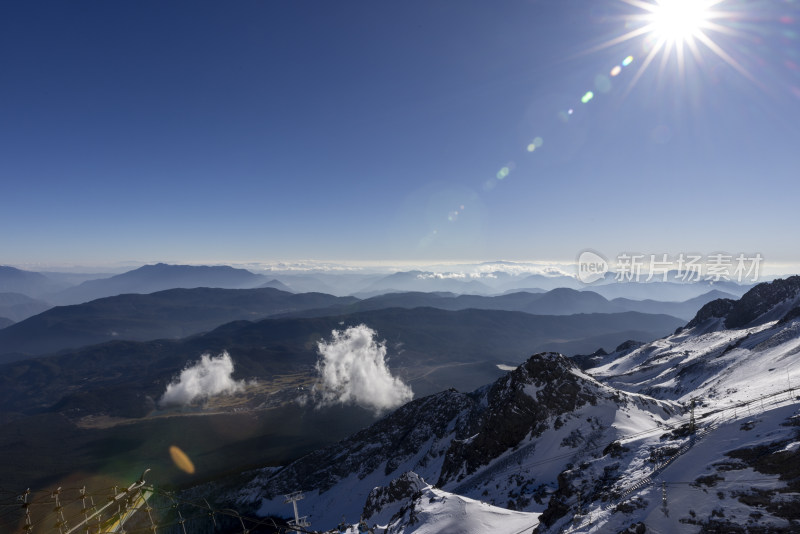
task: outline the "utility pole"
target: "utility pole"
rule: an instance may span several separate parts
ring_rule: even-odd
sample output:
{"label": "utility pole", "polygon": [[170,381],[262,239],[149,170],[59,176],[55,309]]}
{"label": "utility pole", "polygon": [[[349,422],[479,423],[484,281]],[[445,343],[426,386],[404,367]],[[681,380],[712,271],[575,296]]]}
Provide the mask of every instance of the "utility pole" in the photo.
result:
{"label": "utility pole", "polygon": [[666,482],[662,481],[662,509],[665,516],[668,516],[668,508],[667,495],[665,483]]}
{"label": "utility pole", "polygon": [[284,504],[292,503],[293,507],[295,520],[290,521],[290,525],[296,527],[294,531],[297,534],[301,533],[303,529],[310,526],[310,522],[307,521],[307,516],[299,517],[297,501],[303,499],[304,495],[302,491],[299,491],[285,496],[286,499]]}
{"label": "utility pole", "polygon": [[694,434],[696,430],[695,409],[696,403],[696,399],[693,397],[691,400],[690,411],[690,415],[689,430],[691,434]]}

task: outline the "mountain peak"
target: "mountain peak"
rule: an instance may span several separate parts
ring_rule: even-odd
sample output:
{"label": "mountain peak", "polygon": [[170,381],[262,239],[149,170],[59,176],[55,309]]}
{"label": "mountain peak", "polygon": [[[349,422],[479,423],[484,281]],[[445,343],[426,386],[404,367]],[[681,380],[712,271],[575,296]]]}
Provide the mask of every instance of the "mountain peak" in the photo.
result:
{"label": "mountain peak", "polygon": [[485,410],[473,412],[468,423],[468,440],[454,442],[445,457],[437,486],[443,486],[450,482],[458,482],[510,449],[514,448],[527,437],[537,438],[550,428],[559,428],[563,423],[560,417],[569,414],[587,404],[596,405],[602,387],[577,369],[571,361],[559,353],[544,352],[532,356],[523,364],[491,385],[485,392]]}
{"label": "mountain peak", "polygon": [[725,326],[732,329],[741,328],[749,325],[762,324],[779,318],[800,302],[800,276],[793,276],[785,279],[777,279],[769,283],[762,283],[752,288],[740,298],[726,318]]}
{"label": "mountain peak", "polygon": [[721,319],[720,326],[730,329],[739,329],[751,326],[755,326],[780,319],[800,303],[800,276],[793,276],[785,279],[777,279],[771,282],[759,284],[752,288],[738,300],[722,298],[711,301],[703,306],[685,328],[690,329],[715,318]]}

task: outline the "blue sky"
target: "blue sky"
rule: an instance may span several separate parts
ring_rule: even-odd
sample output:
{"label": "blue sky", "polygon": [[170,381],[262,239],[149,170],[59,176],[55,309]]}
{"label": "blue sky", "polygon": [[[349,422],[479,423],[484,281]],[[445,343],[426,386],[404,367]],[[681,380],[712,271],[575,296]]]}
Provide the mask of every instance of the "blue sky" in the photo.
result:
{"label": "blue sky", "polygon": [[[767,262],[800,263],[797,243],[800,154],[800,3],[793,1],[722,1],[714,9],[731,15],[717,21],[727,32],[706,31],[738,68],[700,44],[701,64],[688,53],[682,76],[675,54],[658,54],[632,85],[654,42],[649,34],[597,50],[598,46],[638,26],[627,17],[643,11],[618,0],[440,1],[41,2],[36,0],[0,4],[0,239],[0,264],[95,264],[126,261],[225,262],[294,259],[385,261],[572,260],[586,247],[606,253],[760,252]],[[630,54],[634,60],[615,77],[609,73]],[[538,136],[542,142],[532,153],[526,149]]]}

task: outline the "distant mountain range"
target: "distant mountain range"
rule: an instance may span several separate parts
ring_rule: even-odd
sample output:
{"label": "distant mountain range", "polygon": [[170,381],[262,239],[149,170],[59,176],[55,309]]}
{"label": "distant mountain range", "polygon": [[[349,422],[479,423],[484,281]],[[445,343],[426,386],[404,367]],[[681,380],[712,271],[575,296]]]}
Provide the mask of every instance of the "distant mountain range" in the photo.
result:
{"label": "distant mountain range", "polygon": [[738,298],[754,286],[754,284],[739,284],[735,282],[721,280],[720,282],[702,281],[690,283],[668,282],[651,282],[647,283],[625,282],[616,282],[592,284],[586,288],[612,300],[620,298],[635,300],[683,301],[694,298],[713,290],[721,291],[733,295]]}
{"label": "distant mountain range", "polygon": [[[318,317],[346,315],[390,308],[411,308],[428,307],[453,311],[472,309],[516,311],[539,315],[566,315],[591,313],[614,314],[628,311],[671,316],[688,321],[707,301],[732,296],[715,290],[684,302],[636,301],[627,299],[608,300],[594,292],[560,288],[545,292],[519,292],[496,296],[460,295],[446,292],[428,293],[414,292],[386,294],[362,300],[316,293],[291,293],[267,287],[237,290],[202,288],[176,289],[141,294],[133,293],[97,299],[85,303],[48,309],[47,303],[16,294],[0,294],[0,315],[18,322],[0,332],[0,355],[36,355],[114,340],[143,341],[162,338],[175,339],[207,331],[234,320],[251,320],[273,316]],[[179,276],[187,271],[202,278],[206,272],[154,266],[119,275],[124,280],[157,280],[160,284],[169,279],[152,273],[170,272],[173,280],[187,282],[192,279]],[[615,347],[616,333],[610,339],[604,331],[597,340],[598,346]],[[558,349],[568,353],[582,350],[571,337]],[[118,284],[114,277],[71,288],[77,290],[86,285]],[[261,285],[284,287],[280,281],[271,280]],[[236,272],[237,279],[254,281],[252,277]],[[228,274],[227,270],[217,271],[213,276],[220,284],[219,274]],[[634,338],[638,328],[629,328],[630,336]],[[140,291],[153,286],[138,284]],[[47,309],[39,315],[29,315]]]}
{"label": "distant mountain range", "polygon": [[362,289],[362,293],[370,293],[394,291],[418,291],[422,292],[445,291],[463,294],[490,294],[494,292],[488,285],[467,277],[455,277],[435,273],[419,271],[409,271],[405,272],[398,272],[380,279]]}
{"label": "distant mountain range", "polygon": [[[410,308],[421,307],[433,307],[446,310],[487,309],[517,311],[540,315],[569,315],[579,313],[618,313],[629,311],[671,315],[688,321],[706,303],[715,299],[733,297],[733,295],[715,290],[683,302],[673,302],[646,300],[615,299],[610,301],[595,292],[587,290],[581,291],[565,288],[559,288],[548,291],[532,292],[518,292],[495,296],[463,295],[447,292],[426,293],[418,292],[389,293],[354,302],[337,311],[350,313],[394,307]],[[302,311],[296,315],[308,316],[325,316],[336,311],[329,309]]]}
{"label": "distant mountain range", "polygon": [[64,290],[56,294],[50,295],[49,300],[57,304],[72,304],[86,302],[105,297],[131,293],[145,294],[170,289],[204,287],[236,289],[253,288],[266,283],[270,283],[271,279],[248,271],[227,266],[205,266],[171,265],[161,263],[153,265],[147,265],[125,273],[97,280],[90,280]]}
{"label": "distant mountain range", "polygon": [[65,289],[70,284],[53,280],[39,273],[28,271],[6,266],[0,266],[0,293],[19,293],[33,297],[38,297]]}
{"label": "distant mountain range", "polygon": [[227,266],[204,266],[170,265],[160,263],[145,266],[117,275],[83,273],[33,272],[7,267],[0,267],[0,292],[14,292],[40,299],[52,304],[76,304],[118,294],[135,293],[142,294],[176,288],[215,287],[233,289],[268,287],[294,292],[319,292],[340,296],[352,295],[364,299],[389,293],[406,292],[445,292],[474,295],[499,295],[521,291],[542,292],[560,288],[592,291],[609,299],[653,300],[675,302],[686,301],[713,290],[723,291],[738,298],[752,286],[724,280],[713,282],[706,280],[688,283],[671,275],[669,282],[655,281],[644,283],[616,281],[612,273],[592,285],[581,284],[575,277],[562,274],[513,274],[501,271],[468,274],[413,270],[397,272],[389,275],[365,272],[332,272],[273,273],[268,276]]}
{"label": "distant mountain range", "polygon": [[[684,302],[635,301],[624,299],[608,300],[593,292],[561,288],[545,292],[520,292],[497,296],[459,295],[451,293],[391,293],[363,300],[315,293],[293,294],[270,288],[235,290],[208,288],[167,290],[148,294],[127,294],[99,299],[76,305],[57,307],[27,319],[23,311],[31,312],[48,308],[47,304],[19,295],[0,294],[0,315],[19,321],[0,332],[0,353],[7,361],[27,355],[36,355],[114,340],[132,340],[175,339],[207,331],[234,320],[253,320],[272,316],[317,317],[338,316],[394,308],[410,309],[424,307],[453,311],[469,309],[515,311],[538,315],[615,314],[631,311],[689,319],[708,301],[733,296],[716,290]],[[582,339],[596,335],[597,346],[614,347],[618,341],[619,329],[612,332],[587,333]],[[569,337],[560,347],[548,346],[569,353],[585,350],[584,345],[576,346],[574,337]],[[633,325],[627,330],[629,338],[650,339],[650,330],[643,331]]]}
{"label": "distant mountain range", "polygon": [[0,331],[0,355],[13,353],[35,355],[104,342],[116,339],[139,341],[158,339],[176,339],[211,330],[222,324],[237,320],[255,320],[278,314],[285,314],[311,308],[343,306],[355,301],[354,297],[338,297],[316,293],[294,294],[270,288],[241,290],[208,288],[174,289],[147,294],[126,294],[98,299],[84,304],[56,307],[17,323]]}

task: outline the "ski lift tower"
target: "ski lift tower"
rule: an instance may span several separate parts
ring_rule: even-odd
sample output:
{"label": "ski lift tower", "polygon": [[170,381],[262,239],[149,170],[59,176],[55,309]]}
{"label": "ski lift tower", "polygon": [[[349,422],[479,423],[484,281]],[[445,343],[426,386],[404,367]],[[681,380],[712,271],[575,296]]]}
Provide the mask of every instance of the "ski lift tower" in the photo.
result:
{"label": "ski lift tower", "polygon": [[302,491],[300,491],[285,495],[285,504],[292,503],[294,512],[294,520],[289,521],[290,526],[296,527],[294,531],[297,534],[301,534],[305,528],[310,526],[310,522],[307,521],[307,516],[299,517],[297,501],[303,499],[304,495]]}

